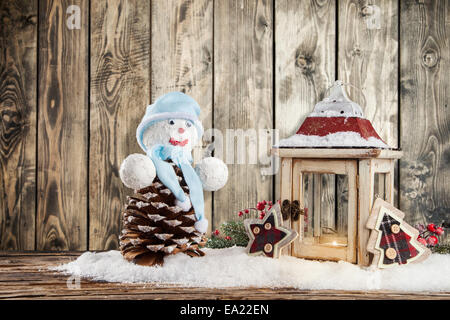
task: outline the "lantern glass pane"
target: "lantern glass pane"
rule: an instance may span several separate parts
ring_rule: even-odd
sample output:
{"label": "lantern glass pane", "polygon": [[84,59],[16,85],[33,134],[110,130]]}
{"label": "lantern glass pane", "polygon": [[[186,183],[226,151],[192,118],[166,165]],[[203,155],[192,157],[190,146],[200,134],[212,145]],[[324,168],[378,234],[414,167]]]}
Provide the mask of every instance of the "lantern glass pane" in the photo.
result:
{"label": "lantern glass pane", "polygon": [[307,214],[303,216],[303,242],[306,244],[320,244],[330,246],[347,246],[348,208],[348,177],[345,175],[341,175],[322,173],[309,173],[305,172],[303,175],[303,199],[304,207],[307,208]]}
{"label": "lantern glass pane", "polygon": [[380,198],[387,201],[386,188],[386,180],[387,174],[385,173],[375,173],[374,176],[374,191],[373,198],[374,202],[377,198]]}

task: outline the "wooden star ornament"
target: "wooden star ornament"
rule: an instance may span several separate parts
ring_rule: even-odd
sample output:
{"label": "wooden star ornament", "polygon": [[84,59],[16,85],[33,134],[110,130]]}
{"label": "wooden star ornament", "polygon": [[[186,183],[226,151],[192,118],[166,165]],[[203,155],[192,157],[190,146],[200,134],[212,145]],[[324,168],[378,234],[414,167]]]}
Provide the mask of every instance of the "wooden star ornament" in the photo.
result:
{"label": "wooden star ornament", "polygon": [[272,258],[280,258],[281,249],[294,241],[298,234],[295,230],[289,229],[281,226],[282,218],[280,207],[278,203],[273,206],[263,219],[247,219],[243,221],[248,235],[250,239],[246,249],[249,255],[261,255]]}

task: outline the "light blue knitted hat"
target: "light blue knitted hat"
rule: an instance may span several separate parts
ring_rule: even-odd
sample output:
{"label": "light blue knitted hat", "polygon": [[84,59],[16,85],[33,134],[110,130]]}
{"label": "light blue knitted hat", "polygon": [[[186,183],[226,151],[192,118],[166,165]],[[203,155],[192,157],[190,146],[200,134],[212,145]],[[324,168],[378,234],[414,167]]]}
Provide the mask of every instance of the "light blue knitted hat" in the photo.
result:
{"label": "light blue knitted hat", "polygon": [[142,149],[147,152],[146,148],[143,142],[143,135],[148,128],[157,122],[170,119],[183,119],[192,121],[197,130],[199,139],[201,139],[203,132],[203,127],[198,118],[200,112],[200,108],[197,102],[192,97],[180,92],[170,92],[158,98],[154,104],[147,106],[146,112],[139,125],[136,132],[136,137],[139,144]]}

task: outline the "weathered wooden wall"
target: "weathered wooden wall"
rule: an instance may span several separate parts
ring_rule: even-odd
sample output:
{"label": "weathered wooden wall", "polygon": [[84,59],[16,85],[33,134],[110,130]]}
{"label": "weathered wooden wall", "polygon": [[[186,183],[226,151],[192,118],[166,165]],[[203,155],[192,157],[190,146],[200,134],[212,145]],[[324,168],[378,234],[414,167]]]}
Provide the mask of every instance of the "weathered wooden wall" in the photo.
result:
{"label": "weathered wooden wall", "polygon": [[[129,191],[121,184],[118,174],[119,164],[129,153],[140,152],[133,133],[147,105],[166,92],[177,90],[191,94],[202,106],[201,118],[206,129],[217,128],[226,136],[226,129],[278,129],[280,138],[292,134],[335,79],[339,78],[360,88],[365,92],[366,104],[356,90],[349,92],[363,105],[364,111],[384,140],[394,147],[401,147],[405,154],[398,166],[396,203],[407,213],[407,220],[413,223],[450,220],[450,114],[448,110],[450,87],[450,3],[445,0],[172,0],[53,0],[2,0],[0,7],[0,250],[96,250],[117,248],[120,228],[120,210]],[[278,198],[278,177],[263,175],[260,170],[267,164],[235,164],[229,166],[230,177],[225,189],[206,195],[206,209],[213,228],[259,200]],[[324,179],[322,205],[331,207],[340,201],[341,180]],[[80,29],[69,29],[66,23],[73,13],[66,13],[69,5],[77,5],[80,15]],[[380,8],[380,16],[373,21],[374,13],[370,5]],[[204,147],[211,141],[210,133],[203,142]]]}

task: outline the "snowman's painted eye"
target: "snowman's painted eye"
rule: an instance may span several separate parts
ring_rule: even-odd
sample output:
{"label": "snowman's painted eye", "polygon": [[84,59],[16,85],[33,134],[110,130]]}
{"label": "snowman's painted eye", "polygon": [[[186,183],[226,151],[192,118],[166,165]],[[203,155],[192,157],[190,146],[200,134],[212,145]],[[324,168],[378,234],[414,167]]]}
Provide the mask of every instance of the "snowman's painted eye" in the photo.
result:
{"label": "snowman's painted eye", "polygon": [[192,126],[192,123],[190,121],[186,121],[186,125],[188,128]]}
{"label": "snowman's painted eye", "polygon": [[169,124],[172,125],[176,124],[175,123],[175,121],[173,120],[169,120]]}

